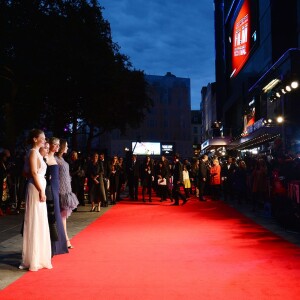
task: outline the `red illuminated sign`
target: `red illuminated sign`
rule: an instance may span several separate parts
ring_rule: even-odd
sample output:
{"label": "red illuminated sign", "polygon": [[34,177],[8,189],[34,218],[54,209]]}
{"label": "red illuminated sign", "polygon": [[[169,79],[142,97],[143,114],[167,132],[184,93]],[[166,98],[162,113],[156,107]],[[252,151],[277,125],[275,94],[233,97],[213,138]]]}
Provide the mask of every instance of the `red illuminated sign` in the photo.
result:
{"label": "red illuminated sign", "polygon": [[250,13],[249,0],[245,0],[242,6],[236,19],[233,27],[232,42],[232,76],[236,76],[246,62],[249,54],[250,48]]}
{"label": "red illuminated sign", "polygon": [[253,107],[246,116],[245,114],[244,117],[244,129],[243,134],[244,136],[248,134],[249,133],[250,133],[252,125],[254,125],[255,121],[255,108]]}

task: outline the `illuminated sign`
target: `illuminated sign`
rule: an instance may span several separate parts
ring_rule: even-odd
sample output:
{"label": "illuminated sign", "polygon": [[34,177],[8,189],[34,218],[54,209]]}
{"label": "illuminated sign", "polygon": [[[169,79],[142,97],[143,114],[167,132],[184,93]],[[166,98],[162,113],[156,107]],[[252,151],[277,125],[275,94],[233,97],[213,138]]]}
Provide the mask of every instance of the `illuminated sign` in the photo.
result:
{"label": "illuminated sign", "polygon": [[136,142],[132,142],[132,148],[133,154],[140,155],[159,155],[161,154],[161,150],[160,143],[158,142],[140,142],[142,143]]}
{"label": "illuminated sign", "polygon": [[248,134],[250,134],[263,127],[264,125],[263,121],[265,120],[262,118],[260,119],[251,125],[248,126],[246,130],[247,132],[246,136]]}
{"label": "illuminated sign", "polygon": [[209,146],[209,140],[207,140],[201,144],[201,150],[203,150]]}
{"label": "illuminated sign", "polygon": [[251,18],[250,11],[249,0],[245,0],[241,8],[235,21],[233,26],[232,39],[232,70],[231,77],[237,75],[246,62],[248,58],[250,50],[250,44],[251,40],[250,35],[251,34],[250,25]]}
{"label": "illuminated sign", "polygon": [[245,114],[244,117],[244,129],[243,134],[244,136],[250,133],[251,133],[252,125],[254,124],[255,120],[255,108],[253,107],[246,116]]}
{"label": "illuminated sign", "polygon": [[170,143],[166,144],[161,144],[161,154],[164,155],[169,155],[169,156],[173,154],[174,154],[174,147],[175,149],[173,142],[172,144]]}

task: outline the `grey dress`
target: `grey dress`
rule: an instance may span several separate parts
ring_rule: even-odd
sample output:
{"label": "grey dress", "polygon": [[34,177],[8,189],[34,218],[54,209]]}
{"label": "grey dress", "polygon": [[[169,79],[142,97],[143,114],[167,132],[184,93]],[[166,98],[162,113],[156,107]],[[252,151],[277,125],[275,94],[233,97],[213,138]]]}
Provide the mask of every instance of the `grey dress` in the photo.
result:
{"label": "grey dress", "polygon": [[69,164],[62,158],[56,157],[56,160],[59,166],[59,195],[60,201],[61,215],[64,217],[69,217],[74,209],[78,206],[79,202],[76,196],[72,191],[71,184],[71,177],[69,171]]}

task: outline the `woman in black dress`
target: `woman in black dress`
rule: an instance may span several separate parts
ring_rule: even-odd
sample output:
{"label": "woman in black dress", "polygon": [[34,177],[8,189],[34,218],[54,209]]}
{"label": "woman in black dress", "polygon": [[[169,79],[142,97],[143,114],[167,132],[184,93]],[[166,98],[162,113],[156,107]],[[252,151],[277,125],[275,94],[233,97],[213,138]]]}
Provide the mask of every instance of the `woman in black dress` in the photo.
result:
{"label": "woman in black dress", "polygon": [[91,160],[88,165],[87,170],[88,185],[89,191],[89,201],[91,202],[92,206],[90,212],[97,210],[96,211],[100,212],[101,203],[100,184],[100,180],[103,180],[103,172],[101,173],[99,161],[99,157],[98,153],[94,153],[91,158]]}
{"label": "woman in black dress", "polygon": [[142,194],[143,202],[145,202],[145,194],[147,190],[147,192],[149,196],[149,202],[152,202],[152,183],[154,180],[154,166],[150,156],[146,156],[145,160],[141,167],[141,178],[142,190]]}

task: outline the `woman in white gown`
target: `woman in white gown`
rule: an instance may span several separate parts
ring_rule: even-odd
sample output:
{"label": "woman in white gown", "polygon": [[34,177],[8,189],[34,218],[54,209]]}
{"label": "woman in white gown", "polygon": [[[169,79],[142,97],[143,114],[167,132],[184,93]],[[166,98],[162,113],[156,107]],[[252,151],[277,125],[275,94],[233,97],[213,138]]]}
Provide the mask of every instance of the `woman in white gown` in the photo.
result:
{"label": "woman in white gown", "polygon": [[47,213],[46,198],[45,194],[46,182],[45,175],[47,166],[38,150],[45,145],[45,136],[43,131],[36,129],[34,129],[30,132],[28,140],[32,147],[27,155],[24,170],[25,174],[28,178],[28,181],[25,198],[26,204],[25,211],[23,235],[23,241],[22,262],[19,268],[22,269],[28,269],[31,271],[36,271],[42,268],[52,269],[51,258],[51,245],[50,236]]}

